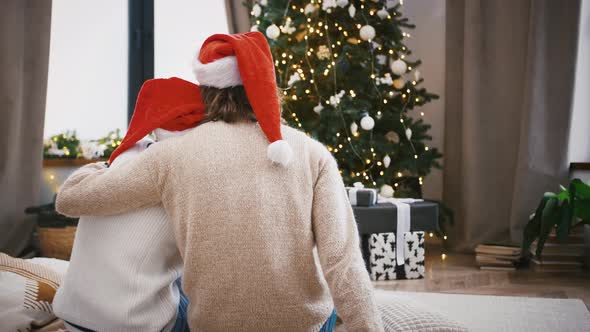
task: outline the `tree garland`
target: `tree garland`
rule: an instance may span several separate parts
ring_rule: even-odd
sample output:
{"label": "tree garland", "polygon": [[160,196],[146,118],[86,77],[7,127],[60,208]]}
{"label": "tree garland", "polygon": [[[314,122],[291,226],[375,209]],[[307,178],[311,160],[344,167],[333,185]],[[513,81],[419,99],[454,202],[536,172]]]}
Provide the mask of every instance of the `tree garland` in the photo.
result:
{"label": "tree garland", "polygon": [[93,140],[81,140],[77,138],[76,131],[68,131],[51,137],[44,142],[44,149],[43,153],[44,159],[75,159],[79,158],[93,160],[91,159],[109,158],[113,151],[121,144],[122,138],[119,129],[109,132],[106,136]]}

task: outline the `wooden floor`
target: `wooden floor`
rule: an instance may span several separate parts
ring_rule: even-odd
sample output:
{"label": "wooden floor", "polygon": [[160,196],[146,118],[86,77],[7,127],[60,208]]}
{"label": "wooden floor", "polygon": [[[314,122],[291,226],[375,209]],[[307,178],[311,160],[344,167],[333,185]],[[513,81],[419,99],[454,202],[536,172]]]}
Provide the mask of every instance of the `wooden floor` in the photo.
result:
{"label": "wooden floor", "polygon": [[427,247],[426,270],[426,278],[418,280],[380,281],[374,283],[376,288],[392,290],[426,292],[466,294],[478,294],[508,296],[543,297],[550,298],[573,298],[582,299],[590,311],[590,272],[567,272],[563,273],[549,272],[536,272],[526,269],[508,272],[502,271],[489,271],[479,270],[475,265],[475,255],[463,254],[448,254],[443,261],[442,256],[442,251],[440,247]]}

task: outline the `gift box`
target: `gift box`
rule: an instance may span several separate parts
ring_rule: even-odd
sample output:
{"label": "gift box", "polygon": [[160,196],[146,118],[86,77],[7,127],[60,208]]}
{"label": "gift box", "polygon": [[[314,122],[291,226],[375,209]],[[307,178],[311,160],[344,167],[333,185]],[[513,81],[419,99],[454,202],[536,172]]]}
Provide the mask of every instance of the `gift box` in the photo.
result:
{"label": "gift box", "polygon": [[379,197],[378,204],[368,207],[353,206],[361,241],[361,248],[367,269],[373,280],[416,279],[424,277],[424,233],[438,230],[438,203],[424,201],[420,199],[403,199]]}
{"label": "gift box", "polygon": [[378,194],[376,189],[365,188],[351,187],[346,188],[350,202],[352,206],[362,206],[367,207],[375,205],[377,202]]}
{"label": "gift box", "polygon": [[[369,207],[357,206],[353,206],[353,209],[360,234],[368,236],[375,233],[397,232],[397,206],[393,204],[379,202],[378,204]],[[410,213],[411,217],[411,231],[416,231],[435,232],[438,228],[438,217],[439,213],[438,204],[434,202],[424,201],[420,201],[410,204],[411,209]]]}
{"label": "gift box", "polygon": [[[385,233],[371,234],[369,241],[369,266],[371,279],[375,281],[403,279],[420,279],[425,277],[425,253],[424,244],[425,232],[421,231],[414,232],[405,232],[403,235],[403,247],[404,253],[400,256],[397,252],[398,248],[397,243],[396,234],[391,232]],[[403,262],[398,261],[401,258]]]}

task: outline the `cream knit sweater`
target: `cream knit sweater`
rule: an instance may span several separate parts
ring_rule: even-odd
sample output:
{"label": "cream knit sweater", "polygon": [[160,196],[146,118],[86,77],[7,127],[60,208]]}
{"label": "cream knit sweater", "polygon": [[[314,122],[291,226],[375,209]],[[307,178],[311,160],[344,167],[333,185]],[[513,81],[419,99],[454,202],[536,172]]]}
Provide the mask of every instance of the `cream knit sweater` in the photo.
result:
{"label": "cream knit sweater", "polygon": [[[97,331],[169,331],[175,323],[179,302],[179,290],[174,282],[180,276],[182,269],[182,260],[166,212],[161,205],[157,205],[111,216],[82,216],[79,221],[68,271],[54,298],[53,307],[57,316],[69,322]],[[140,142],[117,158],[109,171],[113,171],[136,158],[146,149],[148,142]],[[78,331],[69,326],[69,330]]]}
{"label": "cream knit sweater", "polygon": [[257,123],[228,124],[221,121],[201,125],[182,137],[169,139],[150,148],[134,161],[109,171],[99,164],[91,164],[80,169],[65,182],[57,198],[56,207],[59,212],[69,216],[114,214],[162,202],[171,222],[184,261],[183,288],[190,298],[189,323],[192,331],[318,331],[335,307],[349,331],[382,331],[382,323],[373,297],[371,284],[361,256],[357,228],[335,160],[322,145],[299,132],[286,126],[282,127],[283,137],[294,149],[294,160],[286,167],[273,164],[266,158],[267,140]]}

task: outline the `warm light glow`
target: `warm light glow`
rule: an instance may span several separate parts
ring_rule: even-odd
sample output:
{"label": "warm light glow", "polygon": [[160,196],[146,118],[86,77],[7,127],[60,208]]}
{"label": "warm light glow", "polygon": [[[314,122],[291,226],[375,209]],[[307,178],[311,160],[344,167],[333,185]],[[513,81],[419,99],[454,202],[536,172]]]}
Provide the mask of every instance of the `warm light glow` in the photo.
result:
{"label": "warm light glow", "polygon": [[448,238],[446,235],[442,238],[445,240],[449,239]]}
{"label": "warm light glow", "polygon": [[447,257],[447,255],[443,253],[441,256],[442,260],[445,260]]}
{"label": "warm light glow", "polygon": [[429,232],[429,236],[432,237],[435,235],[431,232],[430,234]]}

